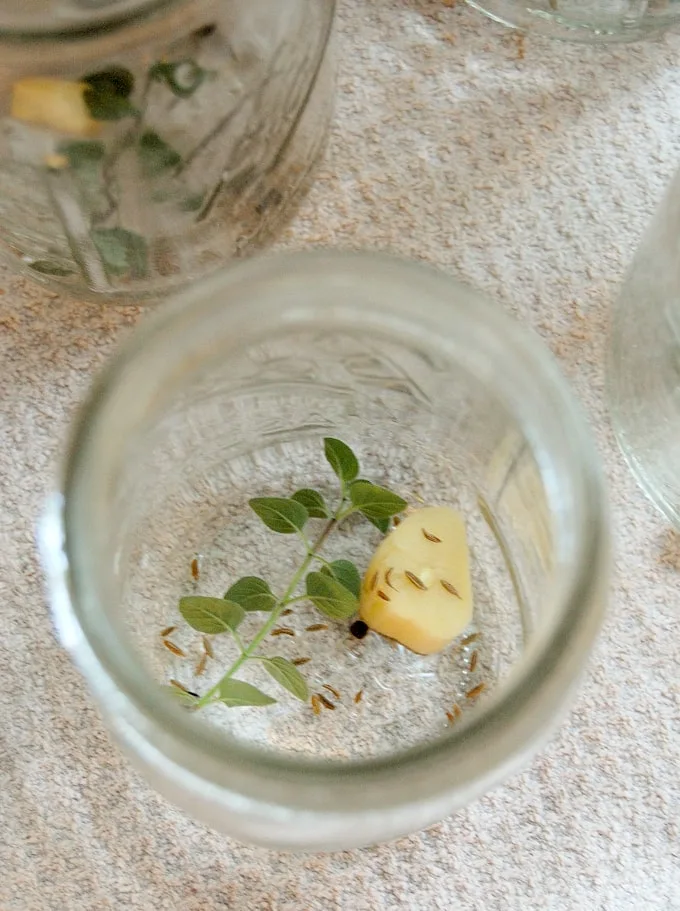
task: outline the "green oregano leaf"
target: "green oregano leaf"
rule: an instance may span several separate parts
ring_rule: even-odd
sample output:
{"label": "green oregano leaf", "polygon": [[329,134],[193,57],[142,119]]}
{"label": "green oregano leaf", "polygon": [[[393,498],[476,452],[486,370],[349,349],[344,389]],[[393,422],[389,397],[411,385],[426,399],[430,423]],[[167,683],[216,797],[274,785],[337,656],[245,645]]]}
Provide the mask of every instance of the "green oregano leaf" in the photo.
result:
{"label": "green oregano leaf", "polygon": [[134,88],[134,75],[124,67],[112,67],[108,69],[89,74],[81,80],[87,85],[82,96],[92,118],[101,121],[115,121],[138,113],[137,109],[130,103],[129,98]]}
{"label": "green oregano leaf", "polygon": [[104,143],[97,141],[75,141],[59,145],[58,152],[67,158],[70,168],[79,171],[92,171],[98,169],[104,159],[106,152]]}
{"label": "green oregano leaf", "polygon": [[309,692],[307,684],[304,678],[297,668],[288,660],[282,657],[275,657],[262,659],[262,664],[267,671],[277,682],[301,701],[306,701],[309,697]]}
{"label": "green oregano leaf", "polygon": [[270,612],[276,604],[276,599],[269,586],[263,579],[253,576],[246,576],[236,581],[225,594],[225,599],[234,602],[242,607],[244,611],[249,612],[263,611]]}
{"label": "green oregano leaf", "polygon": [[376,518],[369,516],[364,513],[365,518],[366,518],[383,534],[387,534],[390,528],[390,518]]}
{"label": "green oregano leaf", "polygon": [[176,167],[182,160],[180,154],[174,149],[154,131],[146,130],[139,138],[137,150],[142,172],[145,177],[152,177],[162,172]]}
{"label": "green oregano leaf", "polygon": [[150,78],[154,80],[164,82],[176,96],[184,98],[191,96],[203,83],[209,72],[201,67],[192,59],[184,59],[173,63],[163,62],[154,63],[149,72]]}
{"label": "green oregano leaf", "polygon": [[331,562],[329,566],[325,566],[321,569],[321,573],[325,575],[331,575],[358,599],[360,595],[361,577],[357,567],[350,560],[340,559]]}
{"label": "green oregano leaf", "polygon": [[303,529],[308,517],[307,509],[301,504],[293,499],[273,497],[261,497],[250,499],[249,504],[267,527],[276,532],[284,534],[290,534]]}
{"label": "green oregano leaf", "polygon": [[304,488],[297,491],[292,495],[292,499],[304,506],[309,516],[313,518],[329,518],[329,513],[323,497],[319,492],[313,489]]}
{"label": "green oregano leaf", "polygon": [[202,633],[212,635],[236,630],[245,616],[245,610],[240,604],[229,600],[199,596],[190,596],[179,599],[179,611],[186,622],[194,629]]}
{"label": "green oregano leaf", "polygon": [[115,276],[128,274],[134,278],[143,278],[147,273],[147,247],[145,239],[140,235],[122,228],[95,229],[91,230],[91,238],[101,257],[107,273]]}
{"label": "green oregano leaf", "polygon": [[359,464],[357,459],[353,452],[348,445],[337,439],[328,437],[324,439],[324,450],[326,458],[334,472],[343,483],[347,484],[351,482],[357,477],[359,470]]}
{"label": "green oregano leaf", "polygon": [[319,610],[331,619],[340,620],[347,619],[356,613],[359,607],[358,598],[333,576],[319,572],[310,572],[306,578],[306,592],[308,597]]}
{"label": "green oregano leaf", "polygon": [[31,269],[42,274],[58,277],[64,277],[73,274],[74,270],[67,268],[55,263],[45,260],[37,260],[28,264]]}
{"label": "green oregano leaf", "polygon": [[388,490],[365,480],[357,480],[350,486],[350,498],[355,508],[372,521],[375,520],[388,519],[405,509],[407,504],[405,500]]}
{"label": "green oregano leaf", "polygon": [[245,682],[232,678],[228,678],[220,681],[218,693],[219,695],[219,700],[229,707],[262,706],[274,704],[277,700],[269,696],[254,686]]}

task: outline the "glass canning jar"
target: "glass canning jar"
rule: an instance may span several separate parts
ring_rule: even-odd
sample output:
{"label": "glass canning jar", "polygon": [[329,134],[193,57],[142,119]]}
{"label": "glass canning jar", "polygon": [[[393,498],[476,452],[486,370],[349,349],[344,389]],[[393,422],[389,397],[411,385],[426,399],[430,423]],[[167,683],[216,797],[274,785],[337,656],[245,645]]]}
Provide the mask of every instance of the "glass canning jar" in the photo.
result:
{"label": "glass canning jar", "polygon": [[[522,764],[553,728],[575,686],[601,622],[608,572],[608,525],[600,470],[583,418],[550,356],[540,342],[475,293],[434,270],[373,254],[314,253],[250,259],[190,287],[140,328],[101,376],[79,415],[69,445],[61,488],[50,501],[40,534],[58,636],[77,662],[117,739],[154,787],[201,820],[240,839],[280,848],[335,849],[383,840],[428,824],[468,802]],[[317,714],[269,681],[258,662],[247,662],[243,679],[277,696],[277,704],[250,708],[215,706],[188,713],[159,686],[175,679],[203,695],[240,652],[230,636],[215,636],[207,671],[200,674],[201,639],[177,615],[179,595],[220,596],[239,576],[256,574],[281,591],[306,551],[295,535],[274,535],[247,506],[251,495],[286,495],[301,487],[316,487],[331,499],[335,489],[321,442],[326,435],[342,438],[358,452],[364,476],[388,486],[410,502],[455,506],[464,516],[471,553],[474,621],[449,648],[424,658],[372,632],[359,641],[348,633],[348,623],[328,621],[319,630],[312,607],[302,601],[284,622],[293,633],[264,641],[265,656],[308,657],[299,672],[336,707]],[[352,557],[363,572],[380,535],[370,523],[360,522],[327,539],[326,558]],[[246,643],[260,627],[263,614],[249,614],[238,630]],[[161,633],[167,626],[182,656],[163,647]]]}
{"label": "glass canning jar", "polygon": [[680,0],[527,0],[467,0],[468,4],[502,24],[558,39],[588,43],[637,41],[657,35],[680,22]]}
{"label": "glass canning jar", "polygon": [[680,529],[680,170],[672,182],[637,251],[613,311],[610,332],[608,366],[608,394],[613,425],[623,454],[642,488],[668,519]]}
{"label": "glass canning jar", "polygon": [[209,272],[268,236],[303,188],[322,146],[332,107],[332,55],[327,54],[336,0],[122,0],[11,0],[0,9],[0,253],[36,279],[57,284],[77,294],[89,293],[105,297],[155,296]]}

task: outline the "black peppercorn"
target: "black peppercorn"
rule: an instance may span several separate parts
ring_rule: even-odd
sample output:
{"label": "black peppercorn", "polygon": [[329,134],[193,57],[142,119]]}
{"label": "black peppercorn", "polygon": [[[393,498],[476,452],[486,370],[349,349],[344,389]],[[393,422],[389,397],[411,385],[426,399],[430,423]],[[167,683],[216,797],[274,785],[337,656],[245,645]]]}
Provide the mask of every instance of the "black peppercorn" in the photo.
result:
{"label": "black peppercorn", "polygon": [[361,620],[356,620],[351,624],[350,628],[350,632],[355,638],[359,639],[363,639],[367,635],[369,628],[365,622]]}

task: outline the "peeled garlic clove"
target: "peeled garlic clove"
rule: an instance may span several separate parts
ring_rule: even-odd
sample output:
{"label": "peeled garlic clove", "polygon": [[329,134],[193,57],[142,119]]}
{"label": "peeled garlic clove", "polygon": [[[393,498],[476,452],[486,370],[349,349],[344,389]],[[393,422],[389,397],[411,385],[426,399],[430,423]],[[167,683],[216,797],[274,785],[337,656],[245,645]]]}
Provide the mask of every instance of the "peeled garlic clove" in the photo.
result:
{"label": "peeled garlic clove", "polygon": [[100,126],[90,115],[84,99],[85,83],[49,78],[28,78],[16,82],[12,89],[11,117],[21,121],[52,128],[58,131],[82,136],[91,135],[99,131]]}
{"label": "peeled garlic clove", "polygon": [[462,632],[472,620],[473,604],[469,565],[469,553],[464,522],[461,514],[448,507],[426,507],[412,513],[385,537],[375,552],[363,579],[360,603],[360,617],[375,631],[394,639],[415,652],[429,654],[442,650]]}

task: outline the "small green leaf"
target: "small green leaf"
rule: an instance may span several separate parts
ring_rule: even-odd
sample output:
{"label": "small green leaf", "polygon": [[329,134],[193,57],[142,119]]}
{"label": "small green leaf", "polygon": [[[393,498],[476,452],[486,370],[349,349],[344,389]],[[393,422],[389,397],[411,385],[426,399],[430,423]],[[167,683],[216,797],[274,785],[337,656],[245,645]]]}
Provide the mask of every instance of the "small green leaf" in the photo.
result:
{"label": "small green leaf", "polygon": [[147,272],[147,247],[146,242],[142,236],[122,228],[108,228],[106,229],[92,229],[91,234],[92,239],[101,257],[107,272],[113,275],[122,275],[129,274],[134,278],[143,278]]}
{"label": "small green leaf", "polygon": [[217,634],[236,630],[239,625],[245,617],[245,611],[241,605],[229,600],[199,596],[190,596],[179,599],[179,611],[186,622],[193,628],[202,633],[211,634]]}
{"label": "small green leaf", "polygon": [[358,599],[360,594],[361,578],[357,567],[349,560],[340,559],[331,562],[330,566],[325,566],[321,569],[321,573],[325,575],[331,575]]}
{"label": "small green leaf", "polygon": [[307,511],[303,505],[294,500],[288,498],[268,497],[252,498],[248,503],[268,528],[276,532],[284,534],[294,533],[298,530],[302,530],[308,517]]}
{"label": "small green leaf", "polygon": [[313,518],[329,518],[329,513],[322,495],[314,489],[305,488],[297,491],[292,495],[292,499],[301,504],[305,507],[309,516]]}
{"label": "small green leaf", "polygon": [[106,152],[104,144],[99,141],[75,141],[60,145],[58,152],[68,159],[69,165],[72,169],[90,171],[99,167],[103,160]]}
{"label": "small green leaf", "polygon": [[245,612],[263,611],[268,612],[272,610],[276,603],[276,599],[269,586],[263,579],[253,576],[246,576],[236,581],[225,594],[225,599],[234,602],[242,607]]}
{"label": "small green leaf", "polygon": [[137,150],[143,175],[147,177],[152,177],[166,170],[176,167],[182,160],[180,154],[174,149],[154,131],[148,130],[140,136]]}
{"label": "small green leaf", "polygon": [[364,514],[365,516],[382,534],[386,534],[389,530],[390,526],[390,518],[375,518]]}
{"label": "small green leaf", "polygon": [[61,277],[72,275],[74,270],[63,267],[58,264],[43,260],[38,260],[28,264],[30,268],[39,273],[49,275]]}
{"label": "small green leaf", "polygon": [[219,689],[219,700],[230,707],[257,706],[263,706],[273,704],[277,701],[249,683],[232,678],[228,678],[220,682]]}
{"label": "small green leaf", "polygon": [[335,473],[343,483],[350,483],[357,477],[359,470],[359,464],[357,459],[350,447],[338,439],[328,437],[324,439],[324,450],[326,458]]}
{"label": "small green leaf", "polygon": [[185,59],[173,63],[159,62],[153,65],[149,72],[150,79],[165,82],[175,95],[185,98],[191,96],[200,86],[210,72],[202,68],[193,60]]}
{"label": "small green leaf", "polygon": [[407,504],[401,497],[384,488],[365,480],[357,480],[350,486],[350,497],[353,505],[365,516],[371,520],[387,519],[404,510]]}
{"label": "small green leaf", "polygon": [[308,597],[320,611],[330,618],[337,620],[347,619],[356,613],[359,606],[357,598],[341,583],[331,576],[320,572],[310,572],[306,578],[306,592]]}
{"label": "small green leaf", "polygon": [[86,85],[83,95],[83,99],[88,108],[91,117],[96,120],[105,121],[115,121],[138,113],[137,109],[130,103],[129,99],[134,87],[134,77],[130,71],[121,67],[112,68],[87,75],[83,79]]}
{"label": "small green leaf", "polygon": [[288,660],[282,657],[275,657],[263,659],[262,663],[266,670],[277,682],[301,701],[306,701],[309,697],[309,693],[307,684],[304,678],[297,668]]}

